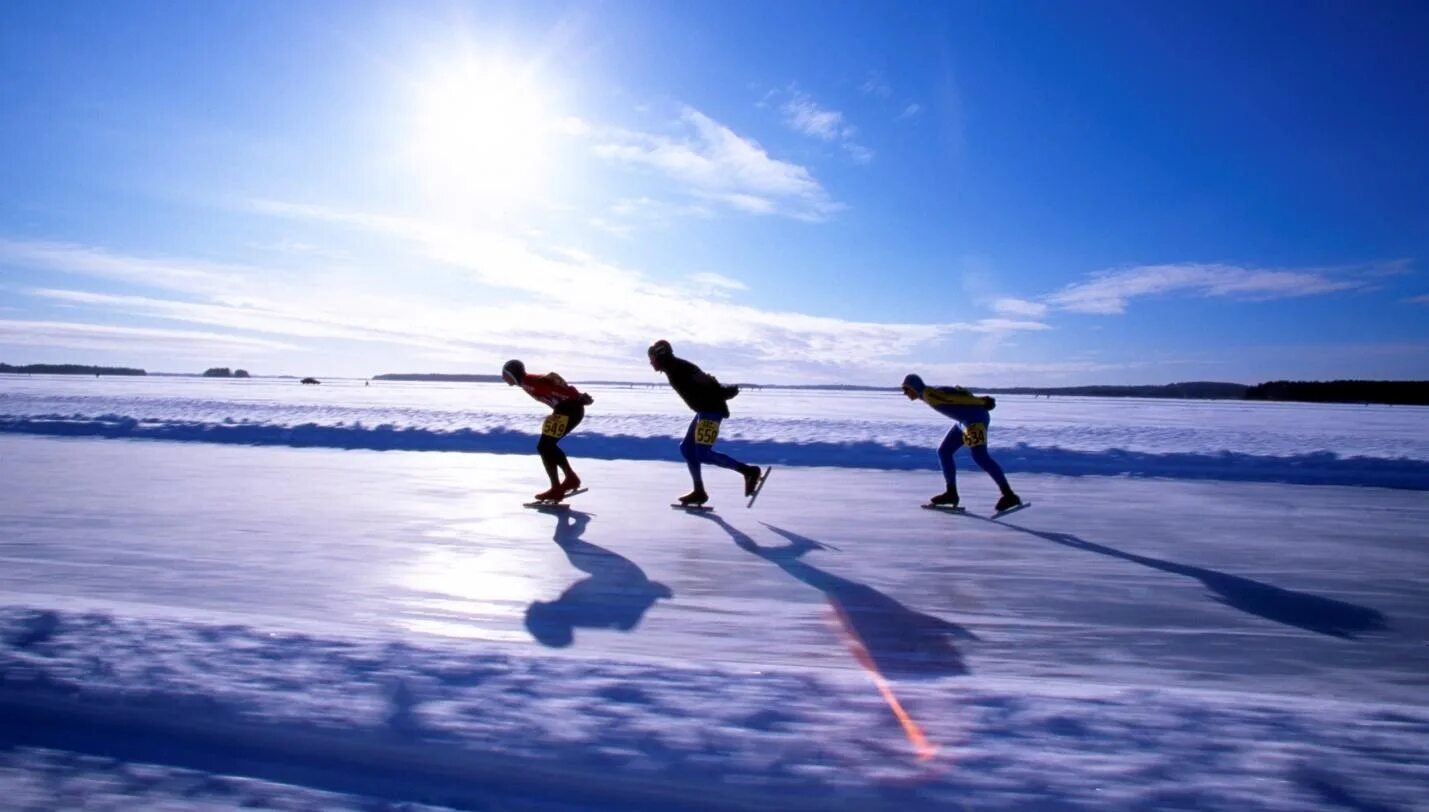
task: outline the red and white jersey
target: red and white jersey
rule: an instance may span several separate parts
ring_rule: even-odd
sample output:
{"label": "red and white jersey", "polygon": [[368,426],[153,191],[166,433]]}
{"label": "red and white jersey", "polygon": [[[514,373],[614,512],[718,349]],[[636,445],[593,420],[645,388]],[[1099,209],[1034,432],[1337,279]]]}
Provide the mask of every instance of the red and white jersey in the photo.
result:
{"label": "red and white jersey", "polygon": [[566,400],[578,398],[582,395],[577,389],[566,383],[557,373],[551,372],[544,375],[526,374],[520,384],[523,389],[533,398],[549,406],[554,407]]}

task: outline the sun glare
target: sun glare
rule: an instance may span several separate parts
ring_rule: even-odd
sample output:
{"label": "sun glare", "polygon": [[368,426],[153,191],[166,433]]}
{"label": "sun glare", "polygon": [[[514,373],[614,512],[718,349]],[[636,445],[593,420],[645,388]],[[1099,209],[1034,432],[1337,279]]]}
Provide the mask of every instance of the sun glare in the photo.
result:
{"label": "sun glare", "polygon": [[556,120],[548,113],[543,96],[527,71],[501,62],[467,62],[438,73],[419,86],[411,155],[425,189],[436,198],[433,202],[448,210],[503,211],[540,198],[547,192],[551,165],[550,138]]}

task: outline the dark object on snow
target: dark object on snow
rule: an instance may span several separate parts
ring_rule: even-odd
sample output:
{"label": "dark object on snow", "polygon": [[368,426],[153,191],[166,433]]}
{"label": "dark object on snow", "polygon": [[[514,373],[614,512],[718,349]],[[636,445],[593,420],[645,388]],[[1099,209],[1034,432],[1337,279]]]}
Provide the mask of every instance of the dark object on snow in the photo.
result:
{"label": "dark object on snow", "polygon": [[310,377],[306,377],[301,380],[301,384],[320,384],[320,381],[315,378]]}

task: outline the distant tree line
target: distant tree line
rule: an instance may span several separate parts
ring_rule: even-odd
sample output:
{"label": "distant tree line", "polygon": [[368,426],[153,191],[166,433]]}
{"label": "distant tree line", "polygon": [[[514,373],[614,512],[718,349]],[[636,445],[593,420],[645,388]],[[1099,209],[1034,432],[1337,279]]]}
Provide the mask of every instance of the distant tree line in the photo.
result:
{"label": "distant tree line", "polygon": [[210,368],[203,373],[203,377],[217,377],[226,378],[230,377],[241,378],[247,378],[251,376],[248,371],[243,369],[231,370],[226,367],[220,367],[216,368]]}
{"label": "distant tree line", "polygon": [[429,373],[389,373],[374,376],[372,380],[395,381],[459,382],[493,383],[502,381],[502,377],[498,375],[483,374],[451,374]]}
{"label": "distant tree line", "polygon": [[0,363],[0,373],[25,374],[113,375],[142,376],[148,374],[142,369],[120,367],[110,367],[68,364],[34,364],[17,366]]}
{"label": "distant tree line", "polygon": [[1243,399],[1250,387],[1237,383],[1196,381],[1175,383],[1163,385],[1098,385],[1063,387],[1016,387],[981,389],[976,391],[998,394],[1018,394],[1075,396],[1167,398],[1182,399]]}
{"label": "distant tree line", "polygon": [[1250,388],[1245,395],[1245,399],[1258,400],[1351,403],[1378,403],[1402,405],[1429,405],[1429,381],[1391,381],[1337,380],[1326,382],[1285,381],[1266,382]]}

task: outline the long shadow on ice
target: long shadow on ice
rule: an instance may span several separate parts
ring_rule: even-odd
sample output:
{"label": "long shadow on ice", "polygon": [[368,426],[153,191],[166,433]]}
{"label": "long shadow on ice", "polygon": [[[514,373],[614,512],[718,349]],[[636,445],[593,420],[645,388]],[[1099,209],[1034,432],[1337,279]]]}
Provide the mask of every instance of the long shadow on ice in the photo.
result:
{"label": "long shadow on ice", "polygon": [[566,553],[571,564],[590,576],[568,587],[556,601],[535,601],[528,607],[525,619],[526,627],[535,639],[547,646],[564,647],[573,644],[575,627],[629,631],[638,625],[644,614],[659,599],[673,597],[672,591],[663,584],[651,581],[640,567],[627,558],[580,538],[591,518],[590,514],[559,508],[547,512],[558,517],[553,541]]}
{"label": "long shadow on ice", "polygon": [[823,592],[860,659],[867,657],[865,665],[890,678],[934,677],[967,674],[968,670],[960,653],[954,645],[953,639],[977,640],[977,636],[960,625],[913,610],[872,587],[840,577],[804,562],[802,556],[811,551],[826,548],[819,542],[768,524],[768,529],[788,540],[790,544],[776,548],[763,547],[712,512],[697,515],[718,524],[741,549],[773,563],[798,580]]}
{"label": "long shadow on ice", "polygon": [[1047,532],[998,521],[1000,525],[1061,545],[1128,561],[1158,570],[1200,580],[1219,602],[1239,610],[1276,622],[1331,636],[1352,639],[1357,635],[1384,629],[1387,625],[1385,616],[1375,609],[1302,592],[1285,589],[1243,577],[1126,552],[1084,540],[1072,534]]}

